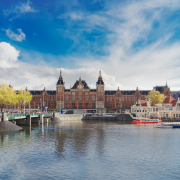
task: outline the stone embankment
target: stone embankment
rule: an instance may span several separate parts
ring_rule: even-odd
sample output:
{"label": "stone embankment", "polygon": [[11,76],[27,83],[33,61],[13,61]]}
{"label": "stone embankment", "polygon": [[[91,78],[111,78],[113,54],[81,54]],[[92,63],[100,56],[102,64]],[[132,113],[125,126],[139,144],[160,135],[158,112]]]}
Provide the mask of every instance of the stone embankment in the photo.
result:
{"label": "stone embankment", "polygon": [[59,118],[59,120],[64,121],[81,121],[83,117],[83,114],[65,114],[55,113],[54,116],[54,118]]}
{"label": "stone embankment", "polygon": [[0,131],[7,131],[18,130],[22,129],[22,128],[9,121],[1,121],[0,124]]}

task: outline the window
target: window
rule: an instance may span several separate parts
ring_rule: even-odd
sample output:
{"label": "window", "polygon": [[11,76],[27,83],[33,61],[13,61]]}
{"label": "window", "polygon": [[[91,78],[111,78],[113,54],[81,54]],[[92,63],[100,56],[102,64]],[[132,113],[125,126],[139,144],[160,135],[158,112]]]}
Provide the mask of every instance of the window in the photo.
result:
{"label": "window", "polygon": [[110,97],[110,101],[112,101],[112,97]]}
{"label": "window", "polygon": [[86,92],[85,95],[85,101],[88,101],[89,97],[88,96],[88,92]]}
{"label": "window", "polygon": [[92,101],[95,101],[95,96],[92,96]]}
{"label": "window", "polygon": [[99,101],[102,101],[102,96],[100,94],[99,99]]}
{"label": "window", "polygon": [[88,103],[85,103],[85,108],[88,108]]}
{"label": "window", "polygon": [[72,101],[75,101],[75,92],[72,92]]}
{"label": "window", "polygon": [[69,99],[69,96],[66,96],[66,101],[70,100]]}
{"label": "window", "polygon": [[75,105],[75,103],[72,103],[72,108],[76,108]]}
{"label": "window", "polygon": [[66,108],[69,108],[69,104],[67,102],[66,104]]}
{"label": "window", "polygon": [[92,108],[95,108],[95,103],[92,103]]}
{"label": "window", "polygon": [[51,101],[53,101],[53,97],[51,97]]}
{"label": "window", "polygon": [[79,103],[79,108],[82,108],[82,103]]}
{"label": "window", "polygon": [[82,92],[79,92],[79,101],[82,101]]}
{"label": "window", "polygon": [[109,97],[107,97],[107,101],[109,101]]}

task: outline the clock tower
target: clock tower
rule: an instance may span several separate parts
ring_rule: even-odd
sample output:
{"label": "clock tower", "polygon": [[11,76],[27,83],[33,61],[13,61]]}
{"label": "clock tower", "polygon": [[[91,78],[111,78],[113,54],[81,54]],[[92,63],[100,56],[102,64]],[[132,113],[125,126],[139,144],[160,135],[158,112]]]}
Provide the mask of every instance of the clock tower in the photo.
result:
{"label": "clock tower", "polygon": [[64,83],[62,75],[62,71],[60,71],[60,75],[58,81],[56,85],[56,110],[60,112],[64,107],[64,95],[65,83]]}
{"label": "clock tower", "polygon": [[99,71],[99,75],[98,80],[96,83],[96,108],[105,108],[105,96],[104,87],[104,83],[101,75],[101,71]]}

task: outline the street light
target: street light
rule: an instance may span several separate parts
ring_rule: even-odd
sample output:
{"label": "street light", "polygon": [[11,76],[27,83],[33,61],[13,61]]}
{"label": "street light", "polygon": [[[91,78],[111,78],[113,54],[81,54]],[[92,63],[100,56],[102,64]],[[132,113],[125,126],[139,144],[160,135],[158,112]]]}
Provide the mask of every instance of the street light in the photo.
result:
{"label": "street light", "polygon": [[25,88],[24,90],[24,115],[25,113]]}
{"label": "street light", "polygon": [[42,111],[42,102],[40,97],[41,109],[41,113]]}

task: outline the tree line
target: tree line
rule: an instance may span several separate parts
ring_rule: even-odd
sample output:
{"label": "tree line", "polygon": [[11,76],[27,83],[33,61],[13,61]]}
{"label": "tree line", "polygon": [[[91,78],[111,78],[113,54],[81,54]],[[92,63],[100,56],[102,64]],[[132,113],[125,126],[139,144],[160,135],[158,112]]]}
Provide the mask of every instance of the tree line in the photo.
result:
{"label": "tree line", "polygon": [[26,105],[28,102],[32,100],[32,95],[29,91],[25,90],[22,90],[22,89],[17,92],[10,86],[6,84],[1,84],[0,87],[0,108],[2,113],[3,107],[4,109],[6,105],[15,106],[15,105],[19,106],[20,105],[22,109],[22,105],[25,103]]}

